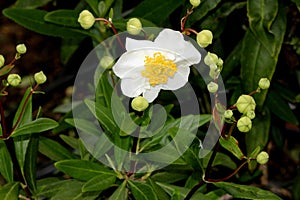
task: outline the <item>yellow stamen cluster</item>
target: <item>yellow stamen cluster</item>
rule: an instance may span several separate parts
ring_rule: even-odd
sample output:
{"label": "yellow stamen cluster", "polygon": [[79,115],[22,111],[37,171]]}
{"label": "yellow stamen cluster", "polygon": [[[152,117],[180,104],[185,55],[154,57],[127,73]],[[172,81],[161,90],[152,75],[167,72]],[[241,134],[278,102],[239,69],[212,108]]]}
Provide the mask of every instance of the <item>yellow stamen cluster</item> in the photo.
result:
{"label": "yellow stamen cluster", "polygon": [[162,52],[155,52],[153,56],[154,57],[146,56],[144,62],[145,70],[143,70],[141,74],[145,77],[148,78],[150,85],[154,87],[155,86],[161,84],[166,84],[168,80],[169,77],[173,77],[177,70],[177,66],[176,65],[172,60],[168,60],[165,56],[160,53]]}

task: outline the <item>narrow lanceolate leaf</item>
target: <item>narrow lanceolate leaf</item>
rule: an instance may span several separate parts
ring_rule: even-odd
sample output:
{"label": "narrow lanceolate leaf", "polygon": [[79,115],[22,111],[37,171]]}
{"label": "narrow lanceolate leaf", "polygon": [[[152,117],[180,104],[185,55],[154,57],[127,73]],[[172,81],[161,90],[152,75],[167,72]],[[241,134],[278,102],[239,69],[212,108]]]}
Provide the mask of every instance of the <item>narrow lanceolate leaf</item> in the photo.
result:
{"label": "narrow lanceolate leaf", "polygon": [[182,0],[163,0],[165,1],[157,0],[153,0],[149,1],[145,0],[137,6],[130,15],[132,17],[138,17],[146,19],[151,21],[156,24],[162,24],[163,21],[168,18],[171,13],[177,8],[181,5],[182,5],[184,1]]}
{"label": "narrow lanceolate leaf", "polygon": [[232,135],[230,138],[226,139],[222,137],[220,137],[219,141],[222,147],[226,149],[232,153],[233,155],[239,159],[241,159],[245,158],[245,157],[240,148],[239,147],[238,142]]}
{"label": "narrow lanceolate leaf", "polygon": [[44,137],[40,137],[39,144],[39,150],[42,154],[55,161],[57,161],[67,159],[72,159],[76,157],[64,147],[62,145],[55,141]]}
{"label": "narrow lanceolate leaf", "polygon": [[4,142],[5,141],[0,140],[0,173],[8,183],[13,182],[13,163],[12,163],[10,155],[8,151]]}
{"label": "narrow lanceolate leaf", "polygon": [[85,36],[86,35],[90,35],[90,33],[86,31],[78,29],[74,29],[56,25],[55,24],[44,21],[44,17],[47,13],[46,11],[35,9],[12,8],[8,8],[3,10],[3,14],[7,17],[13,20],[17,23],[23,26],[28,29],[36,32],[42,34],[57,37],[70,38],[81,38]]}
{"label": "narrow lanceolate leaf", "polygon": [[[252,1],[248,0],[248,16],[250,24],[250,27],[247,31],[243,41],[241,59],[241,76],[244,89],[246,93],[256,90],[259,79],[263,77],[268,78],[271,80],[275,70],[280,50],[282,45],[286,27],[286,20],[285,7],[279,3],[282,1],[272,1],[262,0]],[[264,91],[255,97],[258,108],[261,108],[266,98],[266,91]]]}
{"label": "narrow lanceolate leaf", "polygon": [[72,177],[80,180],[87,181],[94,177],[98,175],[107,174],[116,176],[116,174],[111,170],[97,163],[91,162],[92,161],[70,159],[72,160],[63,160],[55,163],[55,167],[59,170]]}
{"label": "narrow lanceolate leaf", "polygon": [[137,200],[158,200],[156,193],[154,193],[154,191],[150,185],[136,181],[129,181],[130,189],[133,194],[134,198]]}
{"label": "narrow lanceolate leaf", "polygon": [[80,27],[80,25],[77,20],[78,20],[78,18],[80,11],[76,10],[66,10],[60,9],[62,10],[56,10],[48,13],[44,16],[44,20],[48,22],[53,23],[59,25],[70,27]]}
{"label": "narrow lanceolate leaf", "polygon": [[36,133],[40,133],[54,128],[58,126],[58,123],[55,121],[51,119],[45,118],[40,118],[33,121],[20,126],[12,133],[11,137],[15,137],[18,136],[31,134]]}
{"label": "narrow lanceolate leaf", "polygon": [[36,163],[37,161],[38,151],[39,139],[37,135],[32,135],[30,138],[25,158],[24,169],[23,168],[25,180],[27,185],[29,189],[32,193],[35,193],[37,189],[36,182],[36,175],[37,167]]}
{"label": "narrow lanceolate leaf", "polygon": [[267,200],[265,199],[272,200],[281,200],[281,198],[280,198],[273,193],[269,191],[263,190],[259,188],[253,186],[249,186],[232,183],[226,182],[220,182],[216,183],[212,183],[216,186],[224,190],[230,194],[235,198],[245,199],[258,200]]}
{"label": "narrow lanceolate leaf", "polygon": [[128,194],[126,187],[127,182],[125,180],[114,192],[109,198],[109,200],[127,200]]}
{"label": "narrow lanceolate leaf", "polygon": [[0,194],[1,200],[9,200],[18,199],[19,193],[19,183],[17,182],[12,182],[7,184],[2,187],[0,187]]}
{"label": "narrow lanceolate leaf", "polygon": [[85,183],[82,188],[82,192],[97,191],[101,191],[106,189],[110,187],[115,183],[116,177],[114,175],[108,174],[102,174],[97,176],[96,176]]}

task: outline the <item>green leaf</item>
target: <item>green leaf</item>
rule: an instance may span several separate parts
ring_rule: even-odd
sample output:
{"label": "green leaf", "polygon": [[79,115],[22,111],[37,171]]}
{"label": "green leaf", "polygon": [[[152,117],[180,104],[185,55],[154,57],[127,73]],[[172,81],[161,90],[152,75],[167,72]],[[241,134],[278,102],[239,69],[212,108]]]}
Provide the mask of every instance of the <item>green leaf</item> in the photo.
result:
{"label": "green leaf", "polygon": [[13,182],[14,175],[13,172],[13,164],[10,155],[4,142],[5,141],[0,140],[0,173],[7,182],[9,183]]}
{"label": "green leaf", "polygon": [[184,1],[180,0],[167,0],[163,1],[159,0],[153,0],[149,1],[145,0],[137,6],[129,16],[130,17],[138,17],[146,19],[156,24],[161,25],[163,21],[167,19],[174,10],[183,4]]}
{"label": "green leaf", "polygon": [[[184,199],[189,192],[190,190],[189,188],[181,187],[173,185],[163,183],[159,182],[156,183],[163,188],[170,196],[176,191],[178,191],[181,198],[182,199]],[[199,192],[197,192],[192,196],[191,200],[200,200],[198,199],[205,200],[212,200],[208,197],[207,197],[203,194]]]}
{"label": "green leaf", "polygon": [[72,136],[62,135],[62,134],[58,136],[67,144],[74,149],[78,149],[79,147],[78,142],[78,138],[76,138]]}
{"label": "green leaf", "polygon": [[299,122],[290,108],[287,101],[285,101],[282,97],[272,90],[271,90],[268,95],[267,99],[266,100],[266,104],[270,111],[281,119],[287,122],[289,122],[298,125],[299,123]]}
{"label": "green leaf", "polygon": [[69,10],[59,9],[61,10],[56,10],[48,13],[44,16],[44,20],[47,22],[53,23],[59,25],[70,27],[74,27],[76,28],[81,27],[77,20],[79,20],[78,19],[80,12],[81,11],[75,10]]}
{"label": "green leaf", "polygon": [[130,185],[130,189],[133,195],[136,200],[158,200],[157,196],[153,189],[150,185],[141,182],[135,181],[128,181],[129,185]]}
{"label": "green leaf", "polygon": [[116,179],[117,178],[113,175],[109,174],[100,174],[102,175],[98,175],[93,178],[92,178],[83,185],[82,190],[83,192],[96,191],[101,191],[106,189],[110,187],[115,183]]}
{"label": "green leaf", "polygon": [[[159,200],[169,200],[169,197],[165,191],[150,178],[149,179],[148,177],[147,182],[153,189],[155,193],[156,193]],[[174,176],[171,177],[175,178]]]}
{"label": "green leaf", "polygon": [[[270,113],[268,109],[265,109],[261,114],[257,115],[253,121],[253,125],[251,130],[247,133],[245,138],[247,154],[248,156],[259,146],[261,150],[265,147],[269,139],[270,128],[271,118]],[[254,170],[255,166],[254,163],[250,168],[250,170]]]}
{"label": "green leaf", "polygon": [[[241,75],[244,91],[248,93],[257,89],[260,78],[267,78],[271,80],[275,70],[280,50],[282,45],[286,27],[286,20],[285,7],[282,5],[278,6],[278,1],[273,1],[259,0],[257,1],[248,1],[248,15],[250,23],[250,29],[248,29],[244,37],[241,53]],[[259,95],[255,96],[256,102],[260,110],[264,103],[267,92],[263,90]]]}
{"label": "green leaf", "polygon": [[245,157],[243,153],[239,147],[238,141],[232,136],[231,136],[227,139],[226,139],[222,137],[219,138],[219,143],[220,141],[221,146],[229,151],[237,158],[241,160]]}
{"label": "green leaf", "polygon": [[42,154],[55,161],[56,161],[67,159],[71,159],[76,157],[71,153],[67,149],[57,142],[53,140],[44,137],[40,137],[39,144],[39,150]]}
{"label": "green leaf", "polygon": [[0,186],[0,196],[2,200],[9,200],[18,199],[19,193],[19,183],[17,182],[12,182],[10,183],[9,183],[3,186]]}
{"label": "green leaf", "polygon": [[222,1],[220,0],[204,0],[203,2],[202,0],[200,4],[189,17],[188,21],[187,22],[187,26],[189,26],[196,22],[200,21],[203,18],[212,10],[217,7],[217,5]]}
{"label": "green leaf", "polygon": [[17,2],[16,0],[15,7],[18,8],[34,8],[41,7],[54,0],[18,0]]}
{"label": "green leaf", "polygon": [[153,181],[157,181],[167,183],[175,183],[175,182],[183,180],[187,178],[188,176],[188,174],[181,173],[177,172],[171,172],[165,171],[167,172],[158,172],[152,175],[151,178]]}
{"label": "green leaf", "polygon": [[58,123],[55,121],[51,119],[45,118],[39,118],[33,121],[22,125],[15,129],[12,134],[11,137],[15,137],[24,135],[36,133],[40,133],[54,128],[58,126]]}
{"label": "green leaf", "polygon": [[59,161],[55,163],[55,167],[59,170],[72,177],[80,180],[87,181],[94,177],[98,175],[106,174],[116,176],[116,174],[111,170],[99,164],[90,161],[82,160],[78,160],[72,159],[70,160],[65,160]]}
{"label": "green leaf", "polygon": [[[219,153],[217,153],[212,166],[216,166],[219,165],[227,167],[230,169],[235,170],[237,167],[236,163],[230,158],[231,157],[223,153],[217,152]],[[202,163],[203,161],[203,167],[204,165],[205,169],[209,161],[210,157],[212,154],[212,152],[209,153],[204,157]]]}
{"label": "green leaf", "polygon": [[29,189],[32,193],[35,193],[37,189],[36,182],[37,163],[38,154],[38,150],[39,140],[38,136],[34,135],[33,134],[30,138],[28,145],[28,147],[26,153],[24,167],[23,172],[24,170],[24,175],[26,183]]}
{"label": "green leaf", "polygon": [[249,186],[232,183],[226,182],[216,182],[218,183],[213,183],[216,187],[220,188],[226,191],[230,194],[235,198],[249,199],[254,200],[267,200],[265,199],[272,200],[281,200],[281,198],[280,198],[271,192],[269,191],[263,190],[259,188],[253,186]]}
{"label": "green leaf", "polygon": [[60,26],[54,24],[48,23],[44,21],[44,17],[47,13],[46,11],[34,9],[9,8],[7,8],[3,10],[3,14],[17,23],[32,31],[34,31],[38,33],[50,36],[66,38],[65,37],[77,38],[81,38],[88,35],[93,36],[88,32],[83,30],[77,29],[79,30]]}
{"label": "green leaf", "polygon": [[127,200],[128,194],[127,189],[126,191],[126,186],[127,182],[125,180],[114,192],[109,198],[109,200]]}
{"label": "green leaf", "polygon": [[[18,127],[24,125],[22,124],[30,123],[32,120],[32,94],[31,92],[32,88],[28,87],[24,94],[22,99],[16,112],[13,121],[13,126],[14,126]],[[25,157],[29,140],[27,136],[21,136],[19,137],[13,138],[15,147],[15,151],[18,162],[23,174]]]}

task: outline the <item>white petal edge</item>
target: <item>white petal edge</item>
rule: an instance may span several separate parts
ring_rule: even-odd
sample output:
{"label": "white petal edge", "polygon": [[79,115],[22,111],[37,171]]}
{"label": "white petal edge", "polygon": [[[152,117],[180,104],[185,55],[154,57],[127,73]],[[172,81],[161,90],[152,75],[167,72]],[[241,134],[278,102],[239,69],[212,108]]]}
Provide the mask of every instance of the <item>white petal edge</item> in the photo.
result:
{"label": "white petal edge", "polygon": [[131,79],[126,79],[126,78],[121,80],[121,88],[122,92],[125,96],[133,98],[138,96],[145,91],[146,86],[147,88],[147,83],[144,77],[137,77],[139,78]]}
{"label": "white petal edge", "polygon": [[155,87],[151,87],[151,88],[144,91],[143,93],[143,97],[150,103],[154,101],[154,99],[156,99],[160,91],[160,88]]}

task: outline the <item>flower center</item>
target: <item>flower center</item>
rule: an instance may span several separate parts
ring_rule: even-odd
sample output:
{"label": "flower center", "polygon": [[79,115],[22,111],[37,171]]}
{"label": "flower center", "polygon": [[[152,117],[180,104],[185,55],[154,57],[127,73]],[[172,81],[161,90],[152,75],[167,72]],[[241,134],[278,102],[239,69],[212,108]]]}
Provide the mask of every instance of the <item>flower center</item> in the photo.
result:
{"label": "flower center", "polygon": [[145,57],[144,63],[145,68],[141,73],[144,77],[148,78],[148,80],[151,86],[155,86],[159,84],[166,84],[168,80],[169,77],[173,77],[177,70],[176,64],[171,60],[167,59],[164,55],[161,54],[161,52],[155,52],[153,56],[154,57],[146,56]]}

